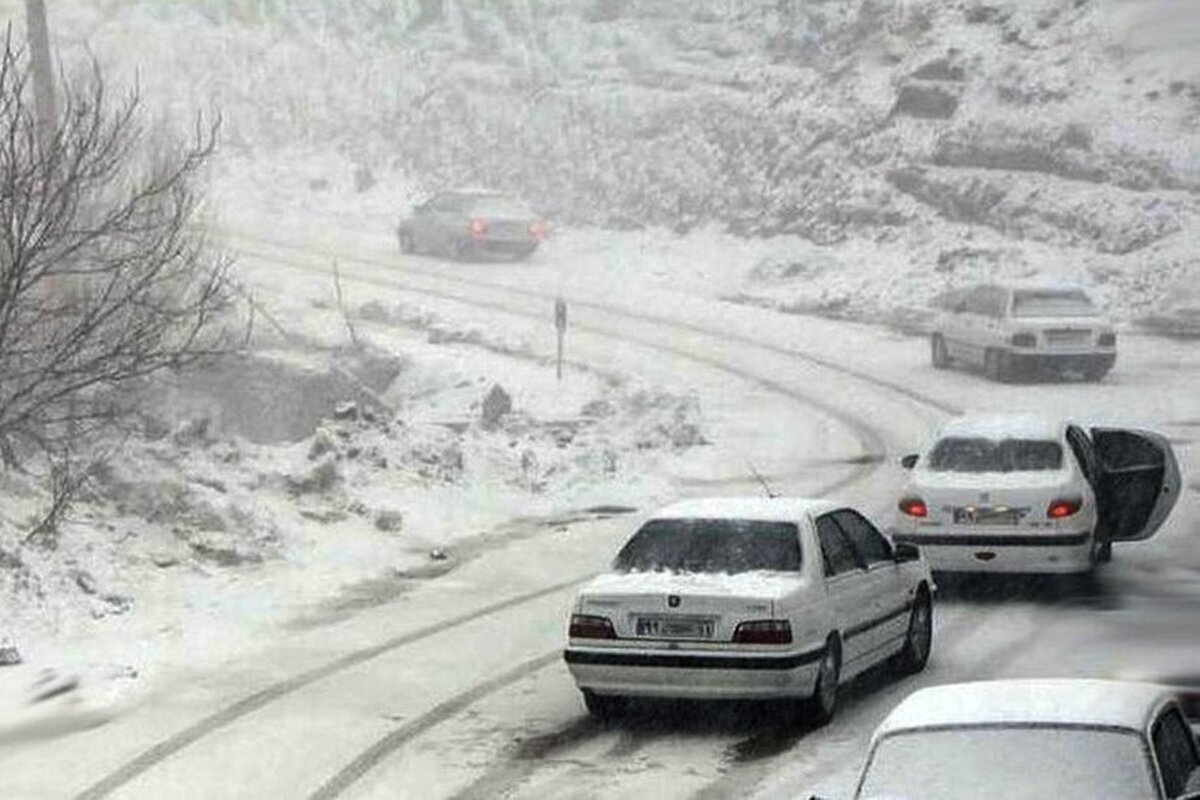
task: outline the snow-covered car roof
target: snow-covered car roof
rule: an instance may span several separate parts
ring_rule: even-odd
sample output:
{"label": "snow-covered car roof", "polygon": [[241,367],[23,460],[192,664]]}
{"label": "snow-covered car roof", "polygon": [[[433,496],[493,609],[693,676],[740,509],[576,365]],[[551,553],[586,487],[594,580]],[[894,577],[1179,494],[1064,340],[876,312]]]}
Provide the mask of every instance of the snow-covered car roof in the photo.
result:
{"label": "snow-covered car roof", "polygon": [[1012,413],[1010,414],[992,414],[966,415],[956,418],[945,425],[939,432],[939,438],[953,437],[972,438],[982,438],[996,440],[1011,438],[1035,440],[1059,440],[1065,423],[1059,420],[1034,414]]}
{"label": "snow-covered car roof", "polygon": [[898,731],[943,726],[970,726],[984,724],[1045,724],[1107,726],[1142,731],[1159,705],[1173,696],[1166,687],[1153,684],[1089,679],[1019,679],[950,684],[923,689],[911,694],[894,709],[876,731],[876,738]]}
{"label": "snow-covered car roof", "polygon": [[816,515],[847,506],[829,500],[797,498],[728,497],[682,500],[658,511],[653,517],[659,519],[735,519],[795,521],[808,514]]}
{"label": "snow-covered car roof", "polygon": [[1015,291],[1028,292],[1051,291],[1051,292],[1078,291],[1090,296],[1090,291],[1084,286],[1079,283],[1066,278],[1051,276],[1043,276],[1000,284],[1005,288]]}

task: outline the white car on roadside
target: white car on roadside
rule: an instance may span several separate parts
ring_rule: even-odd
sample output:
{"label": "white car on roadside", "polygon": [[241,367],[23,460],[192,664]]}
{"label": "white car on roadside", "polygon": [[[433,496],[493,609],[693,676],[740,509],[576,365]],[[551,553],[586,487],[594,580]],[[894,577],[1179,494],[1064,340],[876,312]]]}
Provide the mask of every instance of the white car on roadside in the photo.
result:
{"label": "white car on roadside", "polygon": [[943,369],[955,364],[978,367],[992,380],[1008,381],[1020,374],[1041,370],[1081,373],[1087,380],[1100,380],[1114,365],[1116,357],[1116,333],[1113,325],[1081,287],[1035,284],[1006,286],[986,284],[950,293],[941,303],[945,308],[931,336],[931,357],[934,368]]}
{"label": "white car on roadside", "polygon": [[628,697],[791,700],[787,708],[803,707],[818,724],[834,714],[839,684],[877,664],[889,661],[900,673],[922,670],[929,656],[932,638],[932,583],[928,567],[914,547],[894,547],[864,515],[846,505],[824,500],[735,498],[684,501],[660,511],[638,529],[617,555],[611,570],[582,587],[571,614],[565,659],[591,713],[604,719],[618,712]]}
{"label": "white car on roadside", "polygon": [[1010,800],[1195,800],[1200,797],[1200,749],[1170,690],[1157,685],[1074,679],[988,681],[938,686],[915,691],[892,711],[874,733],[854,797],[858,800],[975,800],[982,797]]}
{"label": "white car on roadside", "polygon": [[963,416],[947,424],[924,452],[907,456],[901,461],[912,473],[900,497],[892,534],[895,542],[919,546],[934,572],[1081,573],[1110,558],[1112,543],[1147,539],[1164,523],[1180,494],[1181,482],[1175,455],[1166,438],[1151,432],[1079,424],[1023,414]]}

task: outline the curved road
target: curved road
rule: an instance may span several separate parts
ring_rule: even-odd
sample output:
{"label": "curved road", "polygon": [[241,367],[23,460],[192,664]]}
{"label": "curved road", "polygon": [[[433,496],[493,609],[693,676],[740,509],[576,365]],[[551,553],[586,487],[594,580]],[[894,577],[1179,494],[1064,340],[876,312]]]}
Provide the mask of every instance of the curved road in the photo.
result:
{"label": "curved road", "polygon": [[[391,603],[327,628],[305,631],[263,656],[222,675],[199,675],[192,691],[145,706],[104,728],[71,737],[71,774],[54,775],[55,752],[31,748],[11,775],[20,796],[139,797],[578,797],[611,796],[701,797],[786,796],[812,789],[844,795],[869,731],[903,693],[923,684],[1031,671],[1086,672],[1090,665],[1046,650],[1046,642],[1106,637],[1109,621],[1092,596],[1064,595],[1056,586],[955,594],[939,603],[934,658],[927,672],[898,684],[870,675],[848,687],[840,717],[821,731],[779,730],[751,707],[648,705],[623,724],[609,729],[587,719],[559,657],[566,611],[576,584],[603,567],[635,521],[617,518],[573,524],[566,535],[527,538],[477,559]],[[727,406],[752,406],[767,395],[788,415],[759,421],[839,454],[832,464],[801,449],[779,484],[790,494],[838,494],[878,512],[890,507],[900,475],[892,458],[917,444],[937,422],[963,405],[1056,404],[1081,400],[1082,386],[1028,387],[998,387],[985,404],[963,388],[979,382],[973,376],[916,372],[906,352],[916,345],[877,331],[711,303],[644,287],[643,302],[632,308],[627,295],[599,297],[586,284],[569,290],[557,269],[444,265],[427,259],[397,259],[383,244],[331,250],[318,241],[280,242],[242,235],[229,240],[241,252],[247,282],[261,287],[269,307],[272,276],[285,269],[298,281],[328,282],[330,255],[337,255],[349,296],[435,303],[440,313],[478,320],[542,343],[548,300],[561,292],[572,301],[572,358],[608,370],[698,382]],[[849,370],[835,354],[854,347],[856,366]]]}

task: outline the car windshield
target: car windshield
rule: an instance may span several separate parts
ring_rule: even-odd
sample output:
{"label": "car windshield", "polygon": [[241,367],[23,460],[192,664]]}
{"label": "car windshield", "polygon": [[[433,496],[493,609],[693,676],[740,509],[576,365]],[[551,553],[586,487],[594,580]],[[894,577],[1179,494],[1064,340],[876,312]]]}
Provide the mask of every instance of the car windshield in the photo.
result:
{"label": "car windshield", "polygon": [[1156,795],[1142,741],[1134,732],[1106,728],[1009,726],[999,727],[961,728],[906,732],[885,737],[872,751],[855,800],[974,800],[978,798],[1003,798],[1007,800],[1026,800],[1102,798],[1109,800],[1142,800]]}
{"label": "car windshield", "polygon": [[616,557],[614,568],[619,571],[661,571],[735,574],[756,571],[800,571],[801,557],[797,527],[791,523],[768,521],[726,519],[663,519],[649,521],[633,536]]}
{"label": "car windshield", "polygon": [[1012,315],[1018,317],[1059,316],[1095,316],[1099,314],[1099,310],[1082,290],[1038,290],[1036,291],[1016,291],[1013,298]]}
{"label": "car windshield", "polygon": [[471,199],[469,206],[472,213],[488,216],[520,218],[530,218],[534,216],[533,212],[523,203],[515,199],[501,196],[482,196]]}
{"label": "car windshield", "polygon": [[1062,467],[1063,451],[1058,442],[1045,440],[1013,439],[996,440],[970,437],[948,437],[938,441],[929,456],[926,468],[932,471],[977,473],[984,472],[1010,472],[1056,470]]}

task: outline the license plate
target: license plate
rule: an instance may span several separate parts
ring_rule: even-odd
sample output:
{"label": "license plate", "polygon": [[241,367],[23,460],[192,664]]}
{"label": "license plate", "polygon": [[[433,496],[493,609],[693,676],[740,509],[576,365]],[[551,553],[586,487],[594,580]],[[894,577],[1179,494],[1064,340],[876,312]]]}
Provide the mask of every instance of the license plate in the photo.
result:
{"label": "license plate", "polygon": [[1091,335],[1090,331],[1084,330],[1052,330],[1046,332],[1047,343],[1051,345],[1062,346],[1079,346],[1089,344],[1091,339]]}
{"label": "license plate", "polygon": [[953,513],[954,523],[959,524],[1000,525],[1017,525],[1023,515],[1023,511],[1019,509],[969,508],[956,508]]}
{"label": "license plate", "polygon": [[645,637],[682,639],[712,639],[714,632],[714,621],[705,619],[657,617],[641,617],[636,620],[636,632],[638,636]]}

